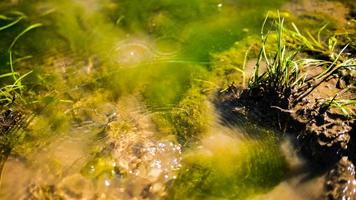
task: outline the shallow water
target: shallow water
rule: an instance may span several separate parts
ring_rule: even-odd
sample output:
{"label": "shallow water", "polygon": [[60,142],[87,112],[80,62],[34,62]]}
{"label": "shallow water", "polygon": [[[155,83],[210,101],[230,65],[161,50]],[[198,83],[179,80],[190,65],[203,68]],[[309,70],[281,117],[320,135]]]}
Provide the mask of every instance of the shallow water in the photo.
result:
{"label": "shallow water", "polygon": [[177,0],[142,1],[136,0],[94,0],[30,1],[5,1],[0,4],[0,14],[14,15],[11,11],[21,11],[28,17],[12,28],[1,32],[1,64],[6,63],[6,47],[14,34],[33,23],[42,23],[43,27],[27,32],[15,46],[14,60],[31,54],[32,58],[17,62],[15,66],[22,74],[32,70],[31,74],[24,79],[27,89],[24,110],[33,115],[28,126],[23,129],[24,137],[16,146],[5,163],[1,176],[0,199],[205,199],[296,199],[313,199],[313,195],[303,196],[299,194],[305,184],[298,184],[293,180],[284,180],[289,165],[296,164],[289,159],[297,155],[285,155],[279,138],[269,131],[255,127],[225,127],[211,102],[214,92],[231,79],[241,76],[236,72],[227,78],[219,73],[220,68],[213,56],[237,46],[236,42],[259,34],[261,24],[267,11],[279,8],[286,1],[278,0],[269,1],[259,0],[246,1],[234,0]]}

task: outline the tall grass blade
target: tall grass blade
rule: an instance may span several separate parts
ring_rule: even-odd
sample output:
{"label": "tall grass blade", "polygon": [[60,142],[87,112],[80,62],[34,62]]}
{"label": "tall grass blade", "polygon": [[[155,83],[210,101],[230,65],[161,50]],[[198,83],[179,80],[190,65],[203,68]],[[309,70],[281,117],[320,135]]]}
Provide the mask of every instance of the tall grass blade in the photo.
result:
{"label": "tall grass blade", "polygon": [[14,46],[19,39],[25,34],[30,31],[36,28],[43,26],[43,24],[39,23],[35,23],[37,24],[34,24],[28,27],[15,37],[15,38],[12,42],[8,50],[9,51],[11,51]]}

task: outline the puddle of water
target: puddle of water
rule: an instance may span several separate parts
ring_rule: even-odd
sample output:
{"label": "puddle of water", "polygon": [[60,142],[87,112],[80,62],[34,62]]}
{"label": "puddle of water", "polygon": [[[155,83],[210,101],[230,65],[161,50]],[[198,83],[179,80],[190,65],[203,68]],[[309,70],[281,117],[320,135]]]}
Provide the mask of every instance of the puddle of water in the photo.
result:
{"label": "puddle of water", "polygon": [[[66,0],[62,1],[18,1],[13,8],[30,12],[29,21],[43,20],[45,28],[31,33],[22,39],[22,50],[37,49],[38,60],[25,63],[34,71],[28,79],[28,85],[33,93],[28,110],[35,113],[36,117],[26,130],[28,135],[24,143],[17,147],[5,164],[1,184],[0,199],[44,198],[84,199],[159,199],[165,197],[171,199],[244,199],[270,190],[281,181],[286,170],[286,163],[278,145],[278,139],[260,130],[262,138],[253,138],[243,131],[217,125],[211,126],[214,117],[204,117],[213,113],[206,104],[210,92],[205,89],[218,86],[210,78],[216,74],[210,65],[210,55],[227,49],[248,35],[258,33],[265,11],[280,5],[282,1],[237,1],[223,0],[163,1],[113,0]],[[269,194],[272,198],[281,191],[296,196],[296,186],[287,182],[278,186]],[[193,140],[189,148],[177,143],[177,135],[184,135]],[[54,42],[43,38],[55,38]]]}

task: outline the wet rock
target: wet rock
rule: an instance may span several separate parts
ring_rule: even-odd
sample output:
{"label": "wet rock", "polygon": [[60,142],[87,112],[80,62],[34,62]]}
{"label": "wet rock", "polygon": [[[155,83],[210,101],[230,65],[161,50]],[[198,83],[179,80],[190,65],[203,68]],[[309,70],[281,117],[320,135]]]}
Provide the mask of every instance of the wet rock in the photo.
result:
{"label": "wet rock", "polygon": [[118,188],[122,191],[119,196],[125,199],[133,199],[136,197],[140,197],[148,199],[154,199],[163,197],[165,195],[166,185],[169,181],[175,179],[177,173],[180,166],[180,146],[172,142],[166,141],[154,141],[148,138],[143,139],[142,136],[134,134],[130,136],[126,135],[117,140],[113,141],[114,147],[111,152],[114,159],[115,166],[120,169],[121,179],[124,184],[119,184]]}
{"label": "wet rock", "polygon": [[331,200],[352,200],[356,199],[356,188],[355,169],[354,165],[349,161],[347,157],[342,157],[342,158],[330,172],[329,172],[326,177],[325,188],[326,195],[325,193],[324,199]]}
{"label": "wet rock", "polygon": [[158,199],[162,198],[166,195],[167,185],[169,182],[175,179],[181,164],[181,146],[174,140],[156,137],[156,128],[149,115],[147,115],[145,110],[137,100],[133,97],[127,100],[129,103],[124,106],[118,105],[116,118],[109,122],[105,129],[105,147],[97,155],[93,162],[89,162],[83,171],[86,176],[97,179],[101,179],[105,186],[103,190],[114,188],[115,192],[109,194],[117,199]]}
{"label": "wet rock", "polygon": [[65,198],[59,194],[57,188],[53,185],[37,185],[33,184],[28,188],[25,197],[24,196],[23,200],[40,200],[44,199],[59,200],[64,200]]}
{"label": "wet rock", "polygon": [[26,192],[21,199],[28,200],[41,200],[45,199],[54,200],[70,200],[93,199],[101,199],[99,198],[94,198],[98,195],[94,186],[93,182],[92,182],[79,174],[73,174],[56,183],[51,184],[47,183],[33,183],[27,188]]}

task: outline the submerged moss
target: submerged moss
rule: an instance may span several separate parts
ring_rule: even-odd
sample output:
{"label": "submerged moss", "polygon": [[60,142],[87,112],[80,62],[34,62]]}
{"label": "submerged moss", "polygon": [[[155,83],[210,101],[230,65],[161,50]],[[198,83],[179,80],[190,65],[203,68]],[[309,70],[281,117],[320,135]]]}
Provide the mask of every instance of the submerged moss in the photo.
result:
{"label": "submerged moss", "polygon": [[219,88],[226,88],[232,83],[244,86],[247,82],[248,76],[252,70],[251,62],[250,64],[249,60],[258,54],[258,47],[259,47],[258,43],[260,40],[257,35],[251,35],[240,41],[236,42],[233,47],[225,51],[219,53],[213,54],[213,73],[214,75],[212,79],[219,84]]}
{"label": "submerged moss", "polygon": [[172,110],[171,119],[172,123],[175,128],[174,130],[178,139],[181,144],[187,144],[192,143],[196,141],[200,138],[207,132],[209,126],[209,122],[213,117],[211,111],[210,113],[206,97],[205,95],[201,93],[198,88],[193,88],[187,93],[185,98]]}
{"label": "submerged moss", "polygon": [[203,140],[201,147],[186,153],[183,160],[183,166],[177,179],[173,184],[169,194],[170,199],[244,199],[250,196],[266,191],[276,185],[283,179],[286,168],[286,164],[280,152],[275,138],[271,135],[267,135],[259,140],[251,140],[239,139],[234,136],[221,134],[214,134]]}

